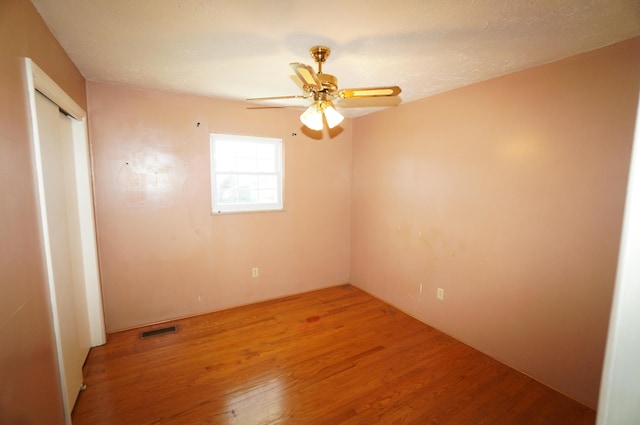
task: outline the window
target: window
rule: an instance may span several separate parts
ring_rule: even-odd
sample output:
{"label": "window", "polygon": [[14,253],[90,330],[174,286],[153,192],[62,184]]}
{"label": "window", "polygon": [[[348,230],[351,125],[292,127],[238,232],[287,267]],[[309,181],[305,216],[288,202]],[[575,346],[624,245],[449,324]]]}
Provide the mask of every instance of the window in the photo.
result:
{"label": "window", "polygon": [[282,139],[221,134],[212,133],[210,138],[211,150],[212,213],[279,210],[283,209],[283,152]]}

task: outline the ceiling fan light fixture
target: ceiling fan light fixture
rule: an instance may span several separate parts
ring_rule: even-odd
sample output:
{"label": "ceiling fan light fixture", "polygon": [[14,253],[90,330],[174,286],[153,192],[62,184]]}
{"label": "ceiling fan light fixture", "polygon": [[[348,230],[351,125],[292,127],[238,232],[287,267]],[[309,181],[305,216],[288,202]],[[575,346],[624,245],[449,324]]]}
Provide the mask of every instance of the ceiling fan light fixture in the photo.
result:
{"label": "ceiling fan light fixture", "polygon": [[323,129],[324,123],[323,118],[325,119],[329,128],[334,128],[342,122],[344,118],[335,108],[331,101],[326,101],[320,100],[313,103],[306,111],[301,114],[300,119],[304,125],[313,130],[319,131]]}
{"label": "ceiling fan light fixture", "polygon": [[304,125],[313,130],[319,131],[323,129],[323,115],[320,106],[316,101],[310,106],[308,107],[306,111],[301,114],[300,120]]}
{"label": "ceiling fan light fixture", "polygon": [[328,124],[329,128],[333,128],[340,124],[344,118],[335,108],[332,102],[328,101],[324,105],[324,115]]}

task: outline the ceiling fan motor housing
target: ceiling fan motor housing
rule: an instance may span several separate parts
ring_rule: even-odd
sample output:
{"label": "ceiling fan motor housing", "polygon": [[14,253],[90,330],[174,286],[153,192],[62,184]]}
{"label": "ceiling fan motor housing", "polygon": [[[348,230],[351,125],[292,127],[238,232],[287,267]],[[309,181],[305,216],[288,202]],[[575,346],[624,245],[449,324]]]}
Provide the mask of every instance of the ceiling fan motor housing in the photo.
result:
{"label": "ceiling fan motor housing", "polygon": [[337,90],[338,86],[338,82],[337,77],[334,76],[330,74],[319,73],[318,77],[322,85],[323,89],[327,90],[329,93],[333,93]]}

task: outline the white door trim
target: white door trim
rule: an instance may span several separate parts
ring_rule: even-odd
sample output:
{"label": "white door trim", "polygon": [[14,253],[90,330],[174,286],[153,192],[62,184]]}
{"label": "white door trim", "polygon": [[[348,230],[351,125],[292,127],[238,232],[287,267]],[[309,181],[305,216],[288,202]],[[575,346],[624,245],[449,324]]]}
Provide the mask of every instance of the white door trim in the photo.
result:
{"label": "white door trim", "polygon": [[[42,171],[39,161],[39,150],[37,120],[33,119],[35,115],[35,91],[40,92],[55,103],[68,114],[73,117],[74,165],[76,169],[77,193],[82,202],[82,207],[79,212],[81,227],[92,231],[82,232],[83,262],[84,279],[87,293],[87,305],[89,312],[89,326],[91,337],[91,346],[95,347],[106,343],[106,338],[97,249],[92,177],[86,117],[86,112],[69,96],[34,62],[29,58],[25,58],[24,65],[28,97],[28,105],[31,118],[31,135],[36,161],[36,176],[41,187]],[[43,205],[43,199],[39,199],[40,205]]]}

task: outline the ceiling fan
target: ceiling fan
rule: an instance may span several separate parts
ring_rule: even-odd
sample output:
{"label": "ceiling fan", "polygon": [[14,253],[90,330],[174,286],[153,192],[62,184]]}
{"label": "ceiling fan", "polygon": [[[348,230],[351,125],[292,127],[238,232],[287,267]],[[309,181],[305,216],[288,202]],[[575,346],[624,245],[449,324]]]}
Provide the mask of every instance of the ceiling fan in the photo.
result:
{"label": "ceiling fan", "polygon": [[315,46],[310,49],[310,54],[318,66],[317,73],[311,66],[297,62],[291,63],[290,66],[302,83],[305,94],[301,95],[267,97],[246,99],[250,101],[261,101],[291,99],[313,99],[313,103],[301,114],[300,119],[303,124],[313,130],[322,130],[325,120],[329,128],[335,128],[344,118],[335,108],[332,99],[353,99],[379,97],[393,97],[401,93],[401,88],[397,86],[338,89],[338,82],[336,76],[322,72],[322,66],[329,56],[332,49],[325,46]]}

